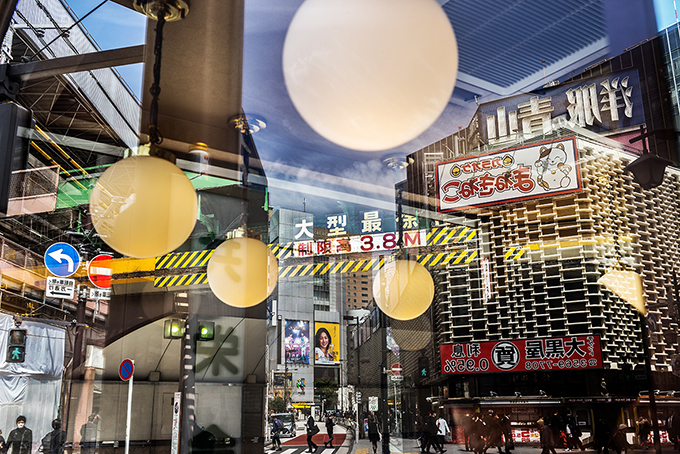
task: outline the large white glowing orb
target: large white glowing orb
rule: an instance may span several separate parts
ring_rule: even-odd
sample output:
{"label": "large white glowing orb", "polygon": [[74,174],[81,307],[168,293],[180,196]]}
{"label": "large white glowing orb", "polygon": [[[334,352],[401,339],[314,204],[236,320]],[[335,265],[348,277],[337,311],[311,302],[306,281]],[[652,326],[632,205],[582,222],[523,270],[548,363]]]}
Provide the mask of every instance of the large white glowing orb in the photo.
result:
{"label": "large white glowing orb", "polygon": [[387,263],[380,269],[373,282],[373,295],[377,304],[384,313],[390,317],[399,320],[412,320],[424,313],[431,304],[434,294],[434,283],[432,277],[425,267],[416,261],[402,260],[396,260]]}
{"label": "large white glowing orb", "polygon": [[161,256],[177,249],[190,235],[196,222],[198,205],[195,191],[190,180],[177,166],[163,159],[147,156],[135,156],[120,161],[112,165],[101,175],[92,191],[90,199],[90,211],[95,229],[106,244],[119,253],[132,257],[145,258]]}
{"label": "large white glowing orb", "polygon": [[356,150],[377,151],[397,147],[419,136],[440,116],[450,99],[457,76],[458,54],[456,39],[449,20],[436,0],[306,0],[296,13],[288,29],[283,50],[283,68],[285,83],[292,101],[301,116],[317,133],[336,144]]}
{"label": "large white glowing orb", "polygon": [[266,299],[276,286],[278,278],[278,263],[276,258],[269,248],[263,242],[250,238],[235,238],[227,240],[215,249],[208,263],[207,271],[209,286],[218,299],[232,307],[245,308],[257,305]]}

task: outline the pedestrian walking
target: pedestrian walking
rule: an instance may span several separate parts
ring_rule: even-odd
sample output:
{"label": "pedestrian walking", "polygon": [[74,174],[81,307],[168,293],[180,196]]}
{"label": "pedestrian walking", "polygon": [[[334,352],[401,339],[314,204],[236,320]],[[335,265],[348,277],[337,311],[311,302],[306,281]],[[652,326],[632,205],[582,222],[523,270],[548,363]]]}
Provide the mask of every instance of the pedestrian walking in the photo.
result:
{"label": "pedestrian walking", "polygon": [[462,425],[463,429],[464,437],[465,450],[468,451],[470,450],[470,438],[472,433],[472,429],[473,421],[469,414],[465,414],[465,415],[462,421]]}
{"label": "pedestrian walking", "polygon": [[427,443],[425,433],[425,418],[422,416],[420,411],[417,411],[416,414],[415,424],[416,428],[416,434],[418,443],[420,447],[420,452],[425,452],[425,448]]}
{"label": "pedestrian walking", "polygon": [[595,425],[594,442],[594,447],[597,453],[598,454],[608,454],[608,442],[611,437],[611,432],[608,426],[601,417],[599,418]]}
{"label": "pedestrian walking", "polygon": [[556,454],[555,448],[555,444],[554,435],[552,429],[548,425],[544,423],[543,419],[539,419],[538,424],[540,432],[540,446],[542,449],[542,454]]}
{"label": "pedestrian walking", "polygon": [[440,454],[446,452],[446,449],[442,449],[445,443],[445,438],[446,434],[450,432],[450,428],[449,428],[448,424],[441,414],[436,422],[437,430],[437,435],[439,440]]}
{"label": "pedestrian walking", "polygon": [[674,449],[679,449],[680,445],[678,437],[680,430],[680,417],[672,410],[670,410],[669,416],[666,422],[666,427],[669,440],[674,445]]}
{"label": "pedestrian walking", "polygon": [[514,449],[514,443],[512,437],[512,428],[510,418],[506,413],[500,419],[501,428],[503,435],[505,443],[505,453],[510,454],[510,451]]}
{"label": "pedestrian walking", "polygon": [[310,412],[306,425],[307,437],[307,442],[308,448],[310,453],[318,451],[318,446],[314,443],[312,438],[315,434],[319,432],[319,429],[315,422],[313,417]]}
{"label": "pedestrian walking", "polygon": [[631,448],[626,438],[625,432],[627,428],[626,424],[619,424],[617,432],[613,436],[610,442],[610,448],[614,450],[619,454],[624,454]]}
{"label": "pedestrian walking", "polygon": [[648,441],[651,429],[651,424],[648,419],[643,416],[640,416],[637,422],[638,434],[638,440],[641,448],[647,451],[648,447]]}
{"label": "pedestrian walking", "polygon": [[425,448],[425,452],[431,453],[430,447],[434,447],[435,451],[440,451],[441,449],[439,446],[439,440],[437,434],[438,430],[436,424],[436,419],[433,412],[426,416],[425,421],[425,437],[426,443]]}
{"label": "pedestrian walking", "polygon": [[485,418],[485,422],[487,430],[487,436],[488,434],[486,445],[487,449],[495,447],[497,448],[499,454],[503,454],[502,445],[503,447],[502,438],[503,433],[498,415],[489,412],[488,416]]}
{"label": "pedestrian walking", "polygon": [[327,447],[333,448],[333,444],[332,443],[334,438],[333,433],[333,428],[335,424],[333,420],[333,415],[329,414],[326,419],[326,420],[325,424],[328,437],[328,441],[324,441],[324,445]]}
{"label": "pedestrian walking", "polygon": [[377,444],[380,439],[380,431],[378,423],[375,415],[371,412],[368,419],[368,431],[369,441],[371,442],[373,450],[373,454],[377,454]]}
{"label": "pedestrian walking", "polygon": [[63,454],[64,450],[64,445],[66,441],[66,432],[61,429],[61,420],[57,419],[52,421],[52,426],[53,430],[44,436],[41,441],[42,449],[43,454]]}
{"label": "pedestrian walking", "polygon": [[283,429],[283,424],[280,419],[274,416],[272,419],[271,424],[272,442],[274,446],[274,450],[282,450],[282,446],[280,438],[280,434]]}
{"label": "pedestrian walking", "polygon": [[26,416],[18,416],[16,420],[16,428],[11,431],[7,440],[7,446],[9,450],[11,450],[10,454],[30,454],[32,446],[32,431],[25,426],[26,422]]}

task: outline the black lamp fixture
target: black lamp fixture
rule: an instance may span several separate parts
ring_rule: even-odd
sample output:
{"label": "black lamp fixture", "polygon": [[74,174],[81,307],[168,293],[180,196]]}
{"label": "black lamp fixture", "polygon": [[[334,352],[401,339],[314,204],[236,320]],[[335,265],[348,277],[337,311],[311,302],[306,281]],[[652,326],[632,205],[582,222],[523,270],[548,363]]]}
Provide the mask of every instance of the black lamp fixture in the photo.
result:
{"label": "black lamp fixture", "polygon": [[653,135],[659,135],[668,140],[672,140],[676,138],[676,131],[668,129],[659,129],[646,132],[643,124],[640,127],[640,135],[628,140],[631,143],[642,140],[643,145],[642,156],[627,165],[625,169],[633,174],[634,179],[643,189],[651,189],[662,184],[664,178],[666,166],[672,164],[672,162],[653,154],[648,153],[646,138]]}

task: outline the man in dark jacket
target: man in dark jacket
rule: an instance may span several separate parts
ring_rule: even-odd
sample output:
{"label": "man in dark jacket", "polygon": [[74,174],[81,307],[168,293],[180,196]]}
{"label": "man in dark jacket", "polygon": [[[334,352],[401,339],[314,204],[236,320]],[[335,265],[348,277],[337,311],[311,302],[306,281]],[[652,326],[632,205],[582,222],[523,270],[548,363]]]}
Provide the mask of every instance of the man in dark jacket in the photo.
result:
{"label": "man in dark jacket", "polygon": [[17,427],[10,432],[7,441],[7,447],[11,450],[10,454],[30,454],[32,446],[32,432],[29,428],[25,427],[26,420],[26,416],[17,416],[16,423]]}
{"label": "man in dark jacket", "polygon": [[310,412],[306,425],[307,438],[307,442],[308,448],[310,453],[315,452],[319,447],[314,443],[312,439],[314,435],[318,432],[318,428],[313,417]]}
{"label": "man in dark jacket", "polygon": [[47,434],[42,441],[43,454],[63,454],[64,450],[64,446],[66,439],[66,432],[61,429],[61,420],[57,419],[52,421],[53,431]]}

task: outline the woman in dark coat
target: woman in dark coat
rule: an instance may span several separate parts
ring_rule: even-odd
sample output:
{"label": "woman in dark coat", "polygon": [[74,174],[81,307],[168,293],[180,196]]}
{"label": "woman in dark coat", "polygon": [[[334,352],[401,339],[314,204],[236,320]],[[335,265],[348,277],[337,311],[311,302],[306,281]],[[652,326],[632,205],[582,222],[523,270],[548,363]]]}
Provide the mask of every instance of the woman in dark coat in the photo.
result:
{"label": "woman in dark coat", "polygon": [[327,447],[333,448],[332,442],[334,438],[333,433],[333,429],[334,425],[333,416],[332,414],[329,414],[326,419],[325,425],[329,439],[326,441],[324,441],[324,445]]}
{"label": "woman in dark coat", "polygon": [[377,450],[377,444],[380,439],[379,428],[375,415],[371,413],[368,419],[368,431],[369,441],[371,442],[373,449],[373,453],[376,454]]}

